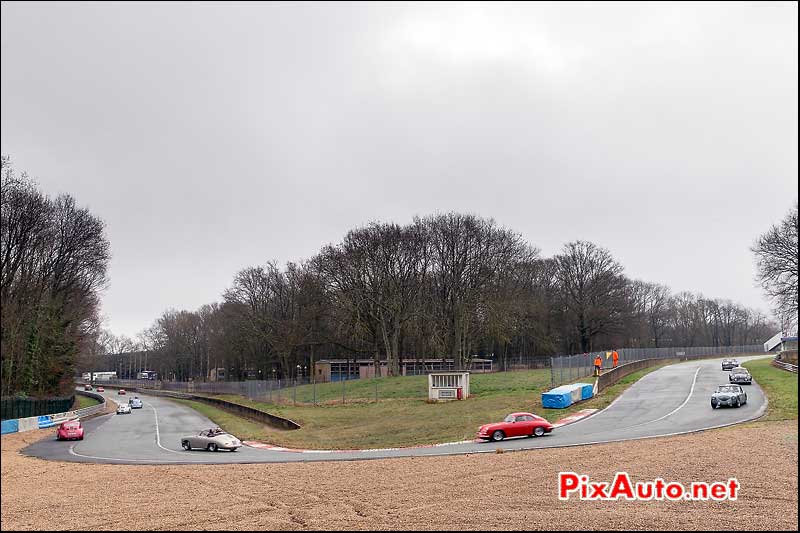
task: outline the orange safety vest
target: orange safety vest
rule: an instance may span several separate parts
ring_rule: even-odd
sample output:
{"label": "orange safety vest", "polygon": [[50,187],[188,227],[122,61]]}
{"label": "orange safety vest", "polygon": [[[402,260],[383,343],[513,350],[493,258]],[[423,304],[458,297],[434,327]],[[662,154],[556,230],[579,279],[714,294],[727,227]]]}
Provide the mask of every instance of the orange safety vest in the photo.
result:
{"label": "orange safety vest", "polygon": [[617,352],[615,351],[613,351],[612,356],[615,363],[618,361],[619,356]]}
{"label": "orange safety vest", "polygon": [[599,367],[600,366],[602,365],[602,361],[600,357],[597,357],[594,362],[594,365]]}

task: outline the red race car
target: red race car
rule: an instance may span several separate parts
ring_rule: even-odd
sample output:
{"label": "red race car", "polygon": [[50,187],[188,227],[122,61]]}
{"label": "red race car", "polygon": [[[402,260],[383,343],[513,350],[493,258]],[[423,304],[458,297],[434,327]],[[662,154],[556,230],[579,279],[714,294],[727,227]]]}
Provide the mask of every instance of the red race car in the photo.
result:
{"label": "red race car", "polygon": [[80,423],[77,419],[73,421],[67,421],[60,424],[57,430],[57,440],[73,440],[71,439],[83,440],[84,436],[84,430]]}
{"label": "red race car", "polygon": [[118,395],[125,395],[126,393],[125,389],[119,389],[118,391]]}
{"label": "red race car", "polygon": [[102,393],[104,392],[104,387],[100,386],[101,387],[97,387],[97,392]]}
{"label": "red race car", "polygon": [[483,425],[478,430],[477,438],[486,440],[499,441],[509,437],[528,436],[534,436],[538,437],[551,432],[554,427],[547,420],[531,413],[523,412],[509,414],[502,422]]}

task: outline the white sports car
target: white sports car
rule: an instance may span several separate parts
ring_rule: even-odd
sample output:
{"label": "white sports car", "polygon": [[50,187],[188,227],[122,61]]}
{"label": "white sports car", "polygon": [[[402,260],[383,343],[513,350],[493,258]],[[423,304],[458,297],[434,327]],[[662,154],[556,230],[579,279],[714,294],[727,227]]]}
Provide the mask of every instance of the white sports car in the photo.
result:
{"label": "white sports car", "polygon": [[132,413],[130,405],[126,404],[121,404],[117,407],[116,414],[130,414]]}
{"label": "white sports car", "polygon": [[204,449],[210,451],[216,451],[223,449],[234,451],[242,446],[241,441],[234,436],[218,428],[201,431],[197,434],[181,437],[181,445],[185,451],[189,451],[195,448]]}

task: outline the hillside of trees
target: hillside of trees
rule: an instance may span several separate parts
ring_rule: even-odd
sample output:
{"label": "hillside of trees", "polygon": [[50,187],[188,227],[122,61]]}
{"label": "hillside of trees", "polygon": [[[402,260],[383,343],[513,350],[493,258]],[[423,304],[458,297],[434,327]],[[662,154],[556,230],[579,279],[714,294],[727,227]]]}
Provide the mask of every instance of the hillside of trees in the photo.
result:
{"label": "hillside of trees", "polygon": [[[495,361],[624,347],[717,346],[761,343],[776,331],[765,315],[728,301],[685,292],[674,293],[666,286],[629,278],[609,251],[591,242],[569,242],[556,257],[542,257],[538,249],[512,230],[500,227],[492,220],[468,214],[448,213],[414,219],[410,224],[374,223],[352,230],[339,243],[326,246],[312,259],[282,267],[274,262],[244,268],[235,275],[221,299],[195,310],[167,310],[135,340],[103,332],[85,354],[84,368],[120,370],[122,377],[146,366],[163,377],[181,380],[207,378],[209,368],[232,368],[231,379],[242,378],[248,368],[264,376],[293,377],[295,366],[324,358],[374,358],[388,361],[388,374],[397,374],[402,359],[452,358],[460,368],[467,366],[472,355],[494,354]],[[137,352],[131,356],[112,356],[125,352]]]}
{"label": "hillside of trees", "polygon": [[103,221],[84,208],[78,207],[74,198],[66,194],[51,198],[46,196],[26,174],[16,175],[7,157],[3,157],[0,217],[0,293],[1,321],[0,360],[2,395],[22,394],[41,397],[61,394],[72,388],[73,367],[77,354],[88,349],[95,343],[99,329],[99,291],[104,287],[110,252]]}

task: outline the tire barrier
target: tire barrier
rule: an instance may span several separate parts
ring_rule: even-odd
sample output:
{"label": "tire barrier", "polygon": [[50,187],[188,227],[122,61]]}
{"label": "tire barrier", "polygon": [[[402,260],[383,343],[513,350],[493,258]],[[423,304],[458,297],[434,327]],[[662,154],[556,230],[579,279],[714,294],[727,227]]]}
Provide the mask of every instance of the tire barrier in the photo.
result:
{"label": "tire barrier", "polygon": [[39,429],[46,429],[57,425],[65,421],[88,416],[103,411],[106,407],[106,400],[102,395],[83,391],[76,391],[76,393],[99,400],[101,403],[86,408],[59,413],[2,421],[2,434],[22,432]]}

